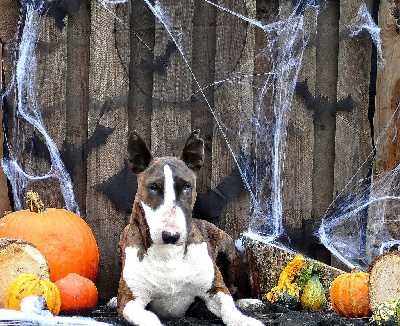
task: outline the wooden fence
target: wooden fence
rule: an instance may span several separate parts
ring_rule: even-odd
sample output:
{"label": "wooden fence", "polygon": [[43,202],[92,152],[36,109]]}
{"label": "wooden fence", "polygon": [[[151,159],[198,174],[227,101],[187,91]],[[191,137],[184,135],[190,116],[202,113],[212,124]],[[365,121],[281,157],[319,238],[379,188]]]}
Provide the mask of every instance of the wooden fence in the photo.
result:
{"label": "wooden fence", "polygon": [[[129,220],[129,208],[134,196],[135,180],[127,168],[125,151],[128,131],[136,129],[151,147],[154,155],[179,155],[186,138],[193,129],[199,128],[206,143],[205,165],[199,177],[198,195],[215,194],[220,184],[231,190],[232,196],[210,199],[211,206],[199,207],[202,212],[236,238],[247,228],[252,202],[239,177],[235,177],[235,162],[210,108],[215,108],[224,130],[235,130],[245,115],[250,116],[257,105],[257,94],[272,64],[261,56],[267,45],[266,32],[253,22],[267,24],[288,16],[294,9],[293,1],[279,0],[219,0],[217,4],[243,16],[239,18],[202,0],[168,1],[167,17],[181,48],[175,46],[164,26],[154,15],[144,1],[133,0],[123,4],[106,4],[88,1],[57,2],[57,10],[51,11],[40,26],[36,52],[37,61],[36,93],[45,126],[58,148],[73,182],[74,192],[82,216],[92,228],[99,245],[100,261],[97,283],[101,297],[108,298],[115,295],[119,278],[120,264],[117,250],[120,233]],[[287,130],[287,142],[281,175],[283,223],[292,247],[316,259],[331,263],[331,255],[312,235],[335,196],[350,183],[358,183],[352,178],[362,165],[358,175],[367,176],[369,164],[364,164],[374,148],[372,134],[379,136],[400,102],[399,79],[399,28],[396,24],[400,10],[395,0],[374,1],[366,0],[368,11],[379,15],[379,25],[382,29],[382,47],[386,66],[376,65],[376,54],[369,33],[364,30],[354,37],[349,37],[349,27],[363,2],[359,0],[333,0],[323,5],[319,11],[313,6],[304,11],[305,22],[311,26],[311,37],[304,54]],[[43,137],[28,125],[17,131],[22,123],[15,110],[9,93],[3,113],[9,145],[19,149],[23,166],[36,172],[46,172],[50,166],[47,151],[41,149]],[[19,13],[17,1],[0,0],[0,35],[3,46],[3,75],[5,84],[11,83]],[[385,136],[391,142],[376,153],[374,169],[384,171],[399,163],[396,127]],[[64,206],[57,180],[51,179],[29,185],[41,194],[47,206]],[[229,135],[231,149],[238,156],[245,148],[239,138]],[[250,149],[252,144],[252,130],[240,130]],[[199,85],[209,85],[202,97],[188,67],[192,69]],[[2,198],[2,211],[9,211],[12,198]],[[8,194],[7,185],[1,182],[1,194]]]}

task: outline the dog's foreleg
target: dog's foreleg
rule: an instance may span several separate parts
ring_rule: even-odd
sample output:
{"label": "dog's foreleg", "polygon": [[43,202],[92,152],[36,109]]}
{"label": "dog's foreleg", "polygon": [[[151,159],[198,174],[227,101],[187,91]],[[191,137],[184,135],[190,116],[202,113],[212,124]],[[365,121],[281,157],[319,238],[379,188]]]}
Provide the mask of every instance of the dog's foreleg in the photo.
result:
{"label": "dog's foreleg", "polygon": [[224,323],[228,326],[262,326],[263,323],[253,318],[243,315],[236,307],[233,300],[232,296],[226,293],[222,292],[218,292],[214,295],[210,296],[204,300],[209,310],[222,319]]}
{"label": "dog's foreleg", "polygon": [[137,299],[128,302],[123,310],[123,317],[129,322],[135,325],[140,326],[162,326],[162,325],[158,317],[152,312],[145,309],[147,303]]}

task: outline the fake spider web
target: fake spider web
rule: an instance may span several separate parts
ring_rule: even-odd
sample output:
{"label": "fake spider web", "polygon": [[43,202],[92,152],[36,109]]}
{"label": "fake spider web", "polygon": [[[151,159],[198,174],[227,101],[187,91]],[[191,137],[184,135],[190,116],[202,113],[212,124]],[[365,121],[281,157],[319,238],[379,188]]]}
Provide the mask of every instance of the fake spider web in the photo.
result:
{"label": "fake spider web", "polygon": [[[244,1],[237,1],[233,4],[203,0],[207,5],[215,7],[226,26],[235,24],[239,32],[221,41],[234,43],[229,58],[216,56],[215,73],[206,79],[200,79],[201,72],[191,64],[191,49],[185,47],[185,38],[192,37],[180,15],[170,8],[167,0],[157,1],[143,0],[154,15],[158,27],[168,34],[169,40],[164,49],[158,49],[153,62],[144,60],[140,63],[142,70],[157,71],[162,74],[173,74],[178,84],[192,90],[188,95],[162,100],[166,101],[188,103],[196,98],[206,103],[218,130],[235,162],[244,187],[251,197],[252,211],[246,236],[269,242],[274,241],[284,234],[282,218],[281,168],[285,157],[287,130],[294,95],[306,49],[316,26],[316,15],[306,16],[305,12],[312,10],[316,13],[321,9],[319,1],[294,1],[287,13],[282,12],[269,23],[263,23],[253,18]],[[368,177],[374,180],[372,189],[364,186],[364,181],[349,192],[353,195],[336,198],[320,225],[318,236],[323,244],[346,265],[365,265],[381,251],[400,242],[396,239],[398,200],[398,167],[394,167],[392,171]],[[66,208],[79,213],[79,208],[74,198],[71,179],[66,170],[62,155],[44,127],[33,89],[36,65],[34,50],[38,38],[37,28],[42,22],[40,4],[39,9],[28,6],[20,44],[18,50],[19,55],[13,81],[9,86],[10,90],[18,85],[15,99],[19,114],[43,136],[50,155],[51,169],[47,172],[25,171],[19,163],[20,151],[10,147],[8,157],[3,159],[2,166],[12,186],[16,208],[22,209],[22,194],[31,180],[53,178],[59,181]],[[119,0],[114,1],[101,0],[97,3],[114,15],[109,5],[118,5],[115,17],[116,46],[122,64],[127,74],[129,73],[129,55],[118,43],[135,34],[120,9],[129,1]],[[378,50],[380,63],[384,65],[378,28],[363,4],[348,29],[350,37],[357,35],[362,30],[368,30]],[[226,90],[232,93],[232,89],[238,92],[242,90],[254,93],[253,98],[239,97],[232,99],[220,97],[219,101],[230,101],[242,119],[234,125],[227,114],[219,110],[218,99],[211,103],[209,95],[218,91],[222,93]],[[246,44],[251,29],[261,30],[265,38],[265,47],[252,55],[247,54]],[[175,72],[173,67],[178,57],[170,58],[174,51],[178,51],[182,71]],[[267,69],[254,76],[254,66],[266,64]],[[145,51],[156,52],[153,47],[140,40]],[[372,212],[376,218],[371,218],[368,227],[363,219]],[[366,176],[356,175],[352,177],[365,181]],[[238,139],[243,139],[238,150],[235,146]],[[21,143],[25,142],[24,133],[20,131]],[[140,79],[133,81],[142,89]],[[348,233],[348,229],[360,231]]]}

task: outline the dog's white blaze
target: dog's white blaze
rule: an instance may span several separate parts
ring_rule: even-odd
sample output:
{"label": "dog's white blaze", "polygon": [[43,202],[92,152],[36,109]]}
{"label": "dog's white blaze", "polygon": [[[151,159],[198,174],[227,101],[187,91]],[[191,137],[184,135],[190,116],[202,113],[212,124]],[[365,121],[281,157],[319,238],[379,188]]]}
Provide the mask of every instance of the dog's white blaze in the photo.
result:
{"label": "dog's white blaze", "polygon": [[168,206],[173,207],[176,197],[174,186],[173,175],[171,168],[167,165],[165,165],[164,168],[164,174],[165,178],[164,187],[164,205]]}
{"label": "dog's white blaze", "polygon": [[123,277],[135,298],[140,298],[141,302],[149,303],[152,310],[161,316],[183,316],[196,297],[207,297],[207,291],[211,288],[214,278],[214,272],[213,263],[208,253],[207,244],[204,242],[200,244],[189,244],[185,253],[183,246],[158,245],[151,245],[141,262],[138,257],[138,249],[134,247],[127,247],[125,250],[125,260],[123,273]]}
{"label": "dog's white blaze", "polygon": [[180,238],[176,244],[179,245],[183,244],[186,240],[187,233],[186,218],[182,210],[179,206],[176,206],[176,196],[174,187],[173,174],[171,169],[168,165],[164,165],[164,196],[162,205],[153,210],[151,207],[142,202],[142,206],[145,212],[145,217],[149,227],[151,238],[155,244],[163,244],[162,237],[162,232],[167,231],[173,234],[178,233],[180,234]]}

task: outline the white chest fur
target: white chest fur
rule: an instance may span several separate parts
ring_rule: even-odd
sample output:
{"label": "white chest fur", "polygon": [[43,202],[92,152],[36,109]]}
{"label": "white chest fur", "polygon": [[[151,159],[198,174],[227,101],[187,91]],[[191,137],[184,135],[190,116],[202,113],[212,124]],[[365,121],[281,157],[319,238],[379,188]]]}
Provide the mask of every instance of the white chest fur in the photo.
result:
{"label": "white chest fur", "polygon": [[149,248],[142,261],[139,260],[137,255],[138,251],[135,247],[127,247],[125,253],[126,253],[123,277],[135,298],[140,298],[150,303],[150,308],[156,312],[159,316],[182,316],[196,297],[204,297],[209,289],[211,288],[214,277],[214,270],[212,261],[208,254],[207,245],[205,242],[200,244],[190,244],[187,248],[186,254],[183,246],[167,245],[153,245]]}

